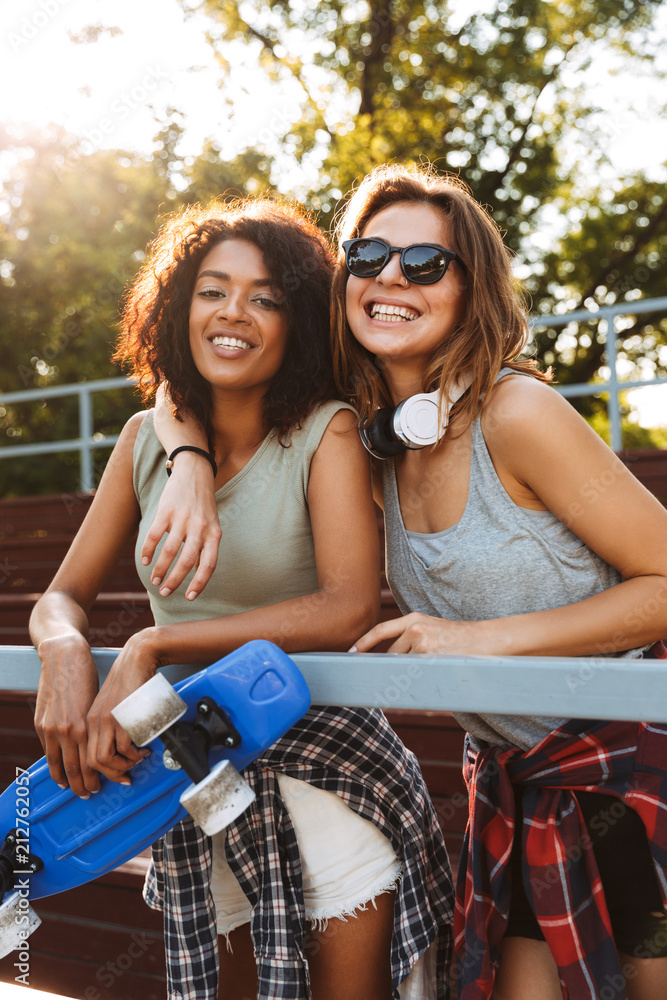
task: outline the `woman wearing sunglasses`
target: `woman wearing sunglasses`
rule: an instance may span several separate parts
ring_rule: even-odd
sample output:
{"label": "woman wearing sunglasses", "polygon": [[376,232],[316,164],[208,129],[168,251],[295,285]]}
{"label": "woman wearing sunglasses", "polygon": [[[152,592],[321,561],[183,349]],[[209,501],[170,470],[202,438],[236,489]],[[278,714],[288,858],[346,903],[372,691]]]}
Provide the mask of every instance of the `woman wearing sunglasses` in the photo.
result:
{"label": "woman wearing sunglasses", "polygon": [[[128,782],[127,770],[141,755],[109,714],[114,706],[166,663],[210,663],[252,638],[271,638],[287,651],[346,648],[359,630],[376,621],[379,593],[377,540],[366,458],[350,406],[334,399],[328,316],[333,261],[326,241],[314,224],[295,209],[265,200],[192,209],[164,225],[125,302],[118,356],[130,365],[148,398],[161,379],[167,381],[177,413],[196,413],[206,430],[200,451],[180,450],[165,462],[151,411],[135,415],[121,434],[88,516],[57,576],[32,613],[31,632],[43,664],[35,719],[55,780],[86,798],[99,787],[99,775]],[[257,799],[227,830],[209,839],[188,819],[157,844],[145,891],[149,904],[164,911],[169,997],[209,1000],[219,997],[282,1000],[419,1000],[445,997],[454,899],[446,850],[417,762],[398,740],[379,710],[313,706],[300,723],[243,772]],[[87,612],[116,558],[138,527],[141,545],[171,471],[175,482],[192,468],[206,469],[203,491],[213,496],[220,556],[205,596],[192,604],[189,587],[171,595],[148,558],[138,561],[157,625],[129,638],[101,690],[86,638]]]}
{"label": "woman wearing sunglasses", "polygon": [[[354,644],[361,653],[386,640],[396,653],[569,656],[638,658],[667,632],[667,514],[531,363],[519,358],[527,337],[527,319],[497,227],[460,182],[431,173],[389,167],[369,175],[350,200],[338,228],[346,259],[334,276],[334,355],[338,384],[370,427],[380,407],[395,413],[403,400],[435,391],[441,407],[434,446],[422,447],[397,427],[376,444],[376,476],[386,522],[388,580],[404,617],[375,627]],[[659,820],[667,808],[667,727],[486,714],[457,716],[467,731],[465,774],[470,790],[470,820],[458,877],[456,939],[460,998],[505,1000],[614,997],[650,1000],[667,994],[667,824]]]}
{"label": "woman wearing sunglasses", "polygon": [[[364,436],[374,454],[375,493],[385,512],[388,579],[404,617],[378,625],[355,642],[354,650],[368,651],[383,639],[398,653],[592,656],[601,670],[609,658],[660,655],[658,640],[667,633],[667,514],[531,363],[519,357],[527,339],[527,319],[497,227],[461,183],[427,170],[387,167],[368,175],[349,202],[338,229],[342,252],[333,287],[333,349],[338,385],[359,410]],[[470,821],[459,870],[456,943],[460,1000],[547,1000],[607,997],[649,1000],[667,995],[667,856],[666,727],[491,714],[457,716],[467,731],[465,773],[470,789]],[[177,539],[196,535],[167,496],[158,530],[173,526]],[[411,426],[403,418],[415,399],[423,404]],[[432,393],[439,402],[433,419]]]}

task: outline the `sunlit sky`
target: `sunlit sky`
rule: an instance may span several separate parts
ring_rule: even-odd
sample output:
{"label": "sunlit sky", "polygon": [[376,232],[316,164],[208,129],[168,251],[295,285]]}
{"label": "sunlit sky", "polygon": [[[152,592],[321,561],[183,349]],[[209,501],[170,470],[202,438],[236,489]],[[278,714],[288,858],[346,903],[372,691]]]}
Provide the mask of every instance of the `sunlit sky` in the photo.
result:
{"label": "sunlit sky", "polygon": [[[54,120],[88,139],[94,147],[147,150],[157,129],[154,116],[163,117],[170,106],[187,112],[187,133],[183,143],[183,152],[197,154],[207,136],[230,141],[237,149],[253,139],[253,129],[259,129],[272,101],[269,89],[264,87],[261,101],[248,102],[239,86],[239,108],[233,137],[228,108],[221,99],[217,87],[218,74],[204,32],[211,22],[199,17],[186,18],[176,0],[26,0],[3,7],[0,13],[0,85],[5,96],[4,121],[44,124]],[[78,35],[85,26],[98,24],[120,29],[120,33],[103,35],[93,44],[75,44],[70,35]],[[238,129],[239,118],[246,127]],[[262,75],[255,74],[258,86]]]}
{"label": "sunlit sky", "polygon": [[[185,111],[187,128],[181,149],[185,154],[197,154],[207,136],[213,138],[232,154],[248,144],[271,142],[271,135],[297,116],[297,92],[267,85],[261,71],[252,64],[242,43],[232,43],[224,49],[232,64],[233,108],[229,108],[217,88],[219,74],[204,33],[213,23],[201,15],[186,17],[176,0],[19,0],[0,7],[0,85],[3,96],[2,119],[6,122],[44,124],[55,120],[88,139],[93,146],[147,150],[156,128],[154,115],[164,117],[169,106]],[[592,96],[602,109],[599,117],[615,171],[622,172],[667,160],[667,128],[656,130],[659,97],[649,80],[643,81],[635,67],[631,73],[620,72],[613,61],[603,57],[602,48],[585,77]],[[116,35],[104,34],[93,44],[75,44],[71,36],[96,23],[120,30]],[[460,18],[491,6],[494,0],[456,0]],[[667,37],[667,12],[663,12],[659,31]],[[573,66],[573,84],[582,78]]]}
{"label": "sunlit sky", "polygon": [[[87,140],[88,148],[123,148],[144,152],[151,149],[158,120],[165,121],[170,107],[184,111],[186,131],[178,151],[185,155],[196,155],[207,138],[213,138],[226,155],[232,156],[248,145],[272,146],[276,135],[286,131],[298,115],[298,92],[268,85],[239,42],[225,50],[232,65],[230,108],[218,88],[219,72],[204,34],[212,22],[198,15],[186,18],[177,0],[20,0],[10,3],[5,0],[0,9],[0,87],[3,123],[10,126],[60,124]],[[626,72],[600,51],[584,77],[601,110],[597,122],[607,139],[610,177],[643,168],[658,170],[667,160],[667,126],[658,118],[659,94],[647,75]],[[666,423],[667,402],[661,390],[643,390],[641,422]],[[93,44],[75,44],[71,36],[96,23],[120,30],[115,34],[104,34]],[[492,0],[459,0],[454,4],[459,20],[492,5]],[[281,189],[298,193],[310,178],[288,171],[282,175]],[[667,12],[661,12],[658,34],[667,39]],[[660,416],[652,412],[659,397]],[[573,84],[581,82],[581,73],[573,77]]]}

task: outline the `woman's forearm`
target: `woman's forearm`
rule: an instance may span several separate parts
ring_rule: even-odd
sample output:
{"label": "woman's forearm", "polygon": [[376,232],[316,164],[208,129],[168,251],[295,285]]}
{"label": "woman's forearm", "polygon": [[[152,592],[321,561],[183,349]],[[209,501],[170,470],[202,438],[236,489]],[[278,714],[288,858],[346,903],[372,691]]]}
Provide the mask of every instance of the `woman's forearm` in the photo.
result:
{"label": "woman's forearm", "polygon": [[[197,564],[197,571],[189,586],[188,599],[193,599],[204,589],[216,566],[221,533],[214,493],[213,467],[206,458],[191,451],[182,451],[176,457],[171,475],[164,490],[153,522],[144,540],[141,553],[142,562],[147,566],[152,561],[158,544],[166,532],[167,537],[153,570],[152,583],[159,587],[162,596],[167,596],[179,587],[192,568]],[[208,442],[201,426],[190,414],[184,411],[182,421],[175,418],[172,403],[163,385],[157,392],[154,420],[155,431],[167,455],[183,445],[190,445],[208,452]]]}
{"label": "woman's forearm", "polygon": [[[144,540],[141,556],[144,565],[151,564],[157,545],[166,533],[167,537],[153,570],[152,583],[159,588],[162,596],[167,596],[179,587],[192,568],[198,566],[187,595],[189,599],[194,599],[206,585],[216,566],[220,536],[219,518],[215,501],[213,467],[205,457],[187,450],[178,454],[151,526]],[[153,419],[155,432],[167,456],[184,445],[208,451],[209,445],[201,425],[186,410],[176,419],[167,387],[163,384],[158,388]]]}
{"label": "woman's forearm", "polygon": [[172,401],[164,384],[158,389],[154,413],[154,424],[155,432],[166,453],[171,454],[175,448],[184,445],[192,445],[208,451],[208,444],[206,435],[200,423],[187,411],[180,412],[178,420],[174,414]]}
{"label": "woman's forearm", "polygon": [[154,646],[156,662],[161,666],[171,663],[209,663],[253,639],[268,639],[287,652],[309,650],[345,650],[358,635],[377,621],[380,600],[353,600],[345,595],[345,582],[333,582],[312,594],[221,618],[162,625],[152,630],[151,642]]}
{"label": "woman's forearm", "polygon": [[99,774],[85,762],[87,738],[86,717],[99,689],[98,674],[87,639],[88,620],[83,608],[66,593],[53,591],[45,594],[37,604],[31,617],[30,634],[40,656],[41,670],[35,709],[35,727],[47,757],[51,777],[63,788],[69,786],[75,794],[86,797],[99,789]]}
{"label": "woman's forearm", "polygon": [[478,624],[486,631],[484,646],[497,655],[572,656],[602,655],[626,650],[654,642],[667,636],[667,577],[647,576],[628,580],[574,604],[544,611],[522,614]]}
{"label": "woman's forearm", "polygon": [[392,641],[387,652],[406,654],[500,656],[557,656],[566,657],[607,655],[654,643],[667,636],[667,577],[656,575],[632,578],[573,605],[487,620],[467,621],[449,620],[414,612],[397,619],[382,622],[356,640],[352,652],[371,651],[379,642]]}

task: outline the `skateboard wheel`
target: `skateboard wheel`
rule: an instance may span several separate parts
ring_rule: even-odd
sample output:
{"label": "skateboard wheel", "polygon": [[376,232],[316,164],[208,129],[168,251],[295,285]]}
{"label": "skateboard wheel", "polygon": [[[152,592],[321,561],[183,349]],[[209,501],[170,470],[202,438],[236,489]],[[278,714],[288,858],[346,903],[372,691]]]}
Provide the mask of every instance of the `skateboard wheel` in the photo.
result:
{"label": "skateboard wheel", "polygon": [[157,674],[112,709],[111,713],[117,721],[127,732],[136,746],[141,747],[151,742],[185,714],[188,706],[162,674]]}
{"label": "skateboard wheel", "polygon": [[14,891],[0,904],[0,958],[4,958],[15,949],[19,949],[25,945],[26,938],[41,924],[41,920],[26,900],[19,897],[19,893]]}
{"label": "skateboard wheel", "polygon": [[255,800],[255,794],[230,761],[224,760],[214,767],[210,774],[196,785],[192,785],[184,791],[180,798],[180,802],[204,832],[209,835],[217,833],[225,828],[246,809]]}

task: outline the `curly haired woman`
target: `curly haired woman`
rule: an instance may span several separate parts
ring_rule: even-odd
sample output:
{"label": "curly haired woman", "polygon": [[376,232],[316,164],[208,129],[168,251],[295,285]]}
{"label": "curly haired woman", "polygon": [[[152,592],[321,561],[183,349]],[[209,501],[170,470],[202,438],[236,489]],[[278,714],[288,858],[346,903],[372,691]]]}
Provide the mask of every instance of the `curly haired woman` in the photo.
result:
{"label": "curly haired woman", "polygon": [[[171,595],[157,567],[161,557],[141,558],[142,548],[168,478],[151,411],[133,416],[120,435],[88,515],[61,567],[32,615],[31,633],[43,664],[35,720],[54,779],[83,797],[97,791],[100,775],[123,782],[140,755],[109,711],[166,663],[209,663],[252,638],[268,638],[288,650],[343,650],[377,618],[379,599],[377,536],[366,461],[350,405],[334,400],[328,339],[328,311],[332,261],[326,242],[312,222],[294,209],[265,201],[191,209],[164,226],[124,303],[118,358],[129,362],[147,399],[165,381],[174,407],[199,418],[213,461],[181,451],[172,462],[182,477],[191,462],[206,465],[221,554],[205,595],[193,604],[191,584]],[[446,998],[453,900],[447,854],[416,760],[394,735],[380,711],[316,706],[288,734],[244,772],[257,794],[254,805],[212,842],[188,819],[156,845],[145,892],[150,905],[164,909],[170,1000],[211,1000],[217,995],[233,1000],[255,996],[269,1000],[376,1000]],[[150,597],[156,625],[129,638],[100,691],[87,637],[88,611],[118,556],[138,528],[137,565]]]}

